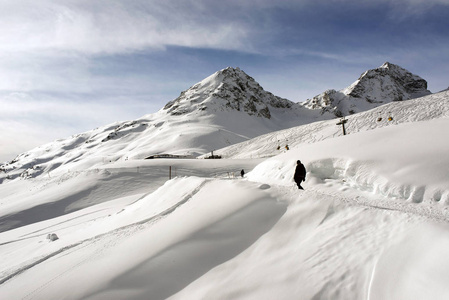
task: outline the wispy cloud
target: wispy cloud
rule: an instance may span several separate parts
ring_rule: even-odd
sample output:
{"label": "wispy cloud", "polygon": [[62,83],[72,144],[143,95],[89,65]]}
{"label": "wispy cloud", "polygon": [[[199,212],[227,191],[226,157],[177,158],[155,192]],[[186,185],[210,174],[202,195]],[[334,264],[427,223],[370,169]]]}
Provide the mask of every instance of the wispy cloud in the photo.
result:
{"label": "wispy cloud", "polygon": [[238,23],[228,23],[225,17],[214,14],[209,14],[209,8],[200,2],[190,1],[127,1],[101,0],[97,1],[77,0],[45,0],[39,1],[19,0],[6,2],[0,11],[0,48],[4,51],[75,51],[87,54],[111,54],[150,48],[159,49],[169,45],[174,45],[194,47],[212,47],[234,49],[242,46],[242,42],[246,35],[245,29]]}
{"label": "wispy cloud", "polygon": [[[1,1],[0,6],[0,91],[45,91],[75,93],[89,93],[98,89],[98,74],[92,74],[96,71],[97,58],[106,56],[113,60],[115,55],[132,55],[139,52],[162,52],[169,46],[178,46],[190,48],[209,48],[213,49],[247,51],[253,46],[248,41],[248,27],[242,22],[222,14],[215,8],[204,1],[154,1],[100,0],[96,1],[84,0],[18,0],[16,1]],[[113,78],[114,74],[109,74],[109,79]]]}
{"label": "wispy cloud", "polygon": [[[147,49],[163,49],[167,46],[178,46],[245,51],[258,51],[259,40],[271,39],[274,34],[281,35],[286,23],[293,21],[295,14],[299,19],[309,16],[308,21],[317,20],[312,25],[331,21],[332,11],[324,8],[341,7],[340,11],[347,9],[350,14],[364,8],[364,12],[372,8],[383,6],[385,16],[390,15],[394,19],[407,19],[409,15],[426,13],[436,6],[449,6],[448,0],[388,0],[366,1],[344,0],[322,1],[284,1],[276,2],[264,0],[240,1],[174,0],[155,1],[141,0],[130,1],[124,0],[44,0],[38,1],[28,0],[2,1],[0,13],[0,51],[8,52],[73,51],[88,55],[114,54]],[[291,19],[284,20],[272,18],[278,10],[292,13]],[[297,22],[308,30],[307,23]],[[348,14],[345,18],[352,19],[353,15]]]}

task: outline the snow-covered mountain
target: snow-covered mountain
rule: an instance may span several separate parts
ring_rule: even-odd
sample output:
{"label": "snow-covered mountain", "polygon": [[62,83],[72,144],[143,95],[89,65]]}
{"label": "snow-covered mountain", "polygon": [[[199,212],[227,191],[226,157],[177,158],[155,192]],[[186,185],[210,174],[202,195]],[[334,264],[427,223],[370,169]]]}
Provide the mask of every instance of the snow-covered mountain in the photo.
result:
{"label": "snow-covered mountain", "polygon": [[0,182],[18,177],[27,178],[37,176],[58,170],[75,170],[107,161],[114,161],[130,159],[142,159],[157,154],[165,154],[194,157],[230,145],[247,140],[259,135],[273,131],[309,123],[323,118],[318,112],[307,109],[291,101],[276,96],[264,90],[254,79],[238,68],[226,68],[206,78],[185,91],[176,99],[170,102],[157,113],[146,115],[136,120],[112,124],[50,143],[21,154],[12,161],[0,167]]}
{"label": "snow-covered mountain", "polygon": [[[334,118],[338,116],[364,111],[386,103],[409,99],[430,93],[426,88],[426,81],[398,66],[386,63],[379,68],[365,72],[354,84],[342,91],[328,91],[303,104],[299,104],[276,96],[262,88],[254,79],[238,68],[226,68],[215,73],[181,93],[179,97],[169,102],[157,113],[146,115],[136,120],[115,123],[50,143],[21,154],[12,161],[0,166],[0,183],[17,178],[29,178],[51,173],[82,169],[106,162],[133,159],[142,159],[158,154],[195,157],[272,132]],[[286,140],[280,136],[278,140]],[[287,145],[277,145],[283,148]]]}
{"label": "snow-covered mountain", "polygon": [[427,87],[427,82],[420,77],[411,73],[402,67],[387,62],[378,68],[366,71],[360,76],[358,80],[345,89],[339,91],[333,90],[328,90],[319,95],[307,100],[302,104],[307,108],[319,110],[323,113],[331,113],[338,117],[351,115],[358,112],[365,111],[390,102],[407,100],[416,98],[431,94]]}
{"label": "snow-covered mountain", "polygon": [[223,111],[243,111],[250,115],[271,119],[272,116],[271,111],[277,108],[291,108],[295,106],[293,102],[276,96],[271,93],[264,90],[254,79],[238,68],[226,68],[212,75],[183,92],[178,98],[168,103],[163,109],[172,115],[181,115],[188,114],[197,110],[202,111],[216,112]]}

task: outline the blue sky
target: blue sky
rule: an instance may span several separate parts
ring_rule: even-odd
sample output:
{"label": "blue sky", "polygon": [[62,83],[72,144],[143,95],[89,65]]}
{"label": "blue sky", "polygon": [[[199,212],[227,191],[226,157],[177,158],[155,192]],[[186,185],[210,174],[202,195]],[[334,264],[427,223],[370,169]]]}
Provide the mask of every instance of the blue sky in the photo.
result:
{"label": "blue sky", "polygon": [[59,138],[63,138],[114,122],[134,119],[157,111],[187,88],[215,72],[228,66],[239,67],[261,84],[264,89],[295,102],[303,101],[329,89],[342,89],[354,82],[364,71],[380,66],[386,61],[397,64],[426,79],[432,93],[449,87],[449,0],[330,0],[279,1],[257,0],[240,1],[196,0],[0,0],[0,106],[2,113],[0,119],[0,161],[10,160],[18,154]]}

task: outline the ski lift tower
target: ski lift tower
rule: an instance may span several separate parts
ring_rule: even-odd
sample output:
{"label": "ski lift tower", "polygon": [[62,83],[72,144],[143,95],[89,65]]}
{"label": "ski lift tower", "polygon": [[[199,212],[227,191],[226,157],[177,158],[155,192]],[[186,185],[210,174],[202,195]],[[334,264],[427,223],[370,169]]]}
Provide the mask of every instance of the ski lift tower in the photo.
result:
{"label": "ski lift tower", "polygon": [[342,117],[338,123],[335,124],[337,125],[341,125],[341,127],[342,125],[343,135],[346,135],[345,124],[346,124],[348,120],[346,119],[344,118],[346,117]]}

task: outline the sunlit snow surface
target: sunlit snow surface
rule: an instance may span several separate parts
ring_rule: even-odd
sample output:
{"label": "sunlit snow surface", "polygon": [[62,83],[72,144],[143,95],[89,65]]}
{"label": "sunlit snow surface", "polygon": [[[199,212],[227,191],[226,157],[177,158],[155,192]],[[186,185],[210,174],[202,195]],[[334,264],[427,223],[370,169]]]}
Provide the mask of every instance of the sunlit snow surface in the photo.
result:
{"label": "sunlit snow surface", "polygon": [[[132,160],[115,162],[101,161],[91,168],[71,170],[27,180],[18,179],[0,185],[0,220],[4,231],[0,235],[0,299],[312,299],[449,299],[449,260],[446,254],[449,244],[447,225],[449,217],[449,142],[447,135],[449,124],[445,95],[422,97],[430,105],[439,105],[435,110],[410,107],[385,106],[382,117],[393,114],[394,120],[376,128],[379,111],[371,111],[349,121],[348,130],[358,122],[358,134],[353,129],[348,136],[339,136],[336,122],[316,124],[325,138],[315,132],[315,143],[293,142],[293,134],[289,140],[290,150],[277,151],[275,142],[268,155],[261,155],[257,149],[269,149],[264,138],[253,139],[253,148],[240,143],[241,159],[205,160]],[[308,171],[304,191],[299,191],[292,180],[295,162],[302,159]],[[302,133],[311,124],[289,130]],[[51,242],[46,236],[56,233],[59,239]],[[239,177],[241,168],[247,172],[244,178]],[[168,181],[170,166],[174,178]]]}

